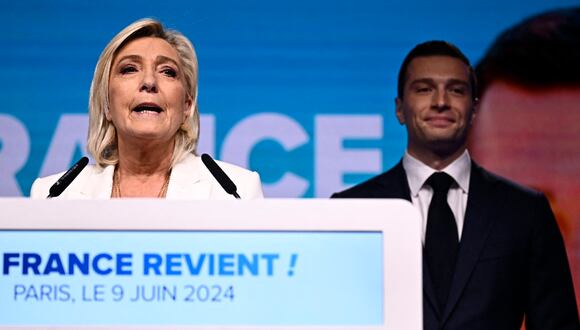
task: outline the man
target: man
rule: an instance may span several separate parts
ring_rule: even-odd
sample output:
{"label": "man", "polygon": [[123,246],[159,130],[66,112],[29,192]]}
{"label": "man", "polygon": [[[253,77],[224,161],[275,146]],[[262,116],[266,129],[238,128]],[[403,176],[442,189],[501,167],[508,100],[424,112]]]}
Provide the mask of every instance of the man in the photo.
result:
{"label": "man", "polygon": [[[509,28],[498,36],[476,67],[480,97],[478,118],[470,135],[469,150],[481,165],[494,172],[540,190],[546,194],[556,215],[566,243],[573,278],[580,279],[580,168],[580,64],[580,7],[549,11],[533,16]],[[580,300],[580,287],[576,284],[576,297]]]}
{"label": "man", "polygon": [[406,57],[400,69],[396,105],[396,115],[400,123],[406,126],[408,137],[407,150],[401,162],[390,170],[361,184],[332,196],[340,198],[403,198],[412,202],[422,215],[424,248],[423,267],[424,302],[423,309],[425,329],[519,329],[525,316],[527,329],[576,329],[580,327],[571,276],[561,235],[547,200],[542,194],[517,185],[486,171],[471,160],[466,148],[468,135],[477,107],[476,79],[468,60],[455,46],[443,41],[431,41],[416,46]]}

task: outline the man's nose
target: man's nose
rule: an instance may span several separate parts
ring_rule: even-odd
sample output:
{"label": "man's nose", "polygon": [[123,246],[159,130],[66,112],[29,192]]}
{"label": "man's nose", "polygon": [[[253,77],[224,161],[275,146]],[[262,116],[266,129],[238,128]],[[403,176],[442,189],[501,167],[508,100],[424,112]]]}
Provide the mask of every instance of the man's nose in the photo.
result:
{"label": "man's nose", "polygon": [[432,104],[432,108],[442,111],[447,109],[450,108],[449,97],[448,92],[444,89],[437,89],[433,95]]}

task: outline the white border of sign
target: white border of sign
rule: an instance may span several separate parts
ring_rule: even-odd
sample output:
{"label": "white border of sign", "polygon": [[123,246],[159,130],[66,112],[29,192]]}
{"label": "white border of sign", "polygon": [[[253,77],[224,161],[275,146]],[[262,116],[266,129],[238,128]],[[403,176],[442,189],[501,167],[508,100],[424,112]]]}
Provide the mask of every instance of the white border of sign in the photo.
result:
{"label": "white border of sign", "polygon": [[[250,201],[181,201],[136,199],[130,200],[95,200],[91,201],[31,200],[20,198],[0,198],[1,211],[0,230],[151,230],[266,231],[378,231],[383,233],[384,266],[387,270],[384,281],[384,326],[363,327],[257,326],[157,326],[153,327],[133,326],[81,326],[85,329],[214,329],[254,330],[259,329],[294,330],[326,329],[330,330],[349,329],[353,330],[388,329],[422,329],[422,264],[421,223],[419,214],[408,201],[400,200],[373,199],[339,200],[305,199],[274,199]],[[80,326],[64,326],[54,327],[40,326],[12,327],[0,326],[0,329],[76,329]],[[42,217],[43,221],[34,220]]]}

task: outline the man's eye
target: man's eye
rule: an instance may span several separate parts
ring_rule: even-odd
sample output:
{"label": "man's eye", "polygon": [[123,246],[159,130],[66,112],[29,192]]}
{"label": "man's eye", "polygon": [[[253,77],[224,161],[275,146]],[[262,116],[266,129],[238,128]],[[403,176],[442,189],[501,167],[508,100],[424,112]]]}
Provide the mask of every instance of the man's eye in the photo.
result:
{"label": "man's eye", "polygon": [[175,69],[171,68],[163,68],[161,72],[165,75],[169,77],[171,77],[175,78],[177,75],[177,71]]}
{"label": "man's eye", "polygon": [[429,87],[418,87],[417,89],[416,87],[416,92],[421,93],[425,93],[431,91],[431,88]]}
{"label": "man's eye", "polygon": [[134,66],[128,65],[130,66],[125,66],[120,69],[120,73],[124,75],[125,74],[136,72],[137,70]]}
{"label": "man's eye", "polygon": [[460,95],[464,95],[465,93],[465,89],[461,88],[451,88],[451,90],[450,91],[455,94]]}

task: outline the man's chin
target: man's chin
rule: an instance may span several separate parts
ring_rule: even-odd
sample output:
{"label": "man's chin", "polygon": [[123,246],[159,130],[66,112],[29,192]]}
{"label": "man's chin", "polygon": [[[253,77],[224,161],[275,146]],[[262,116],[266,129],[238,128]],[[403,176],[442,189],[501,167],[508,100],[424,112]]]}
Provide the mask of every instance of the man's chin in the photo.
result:
{"label": "man's chin", "polygon": [[434,151],[438,154],[443,155],[450,155],[456,153],[457,151],[465,149],[466,145],[465,140],[461,141],[454,137],[455,138],[442,138],[434,139],[429,142],[429,148]]}

